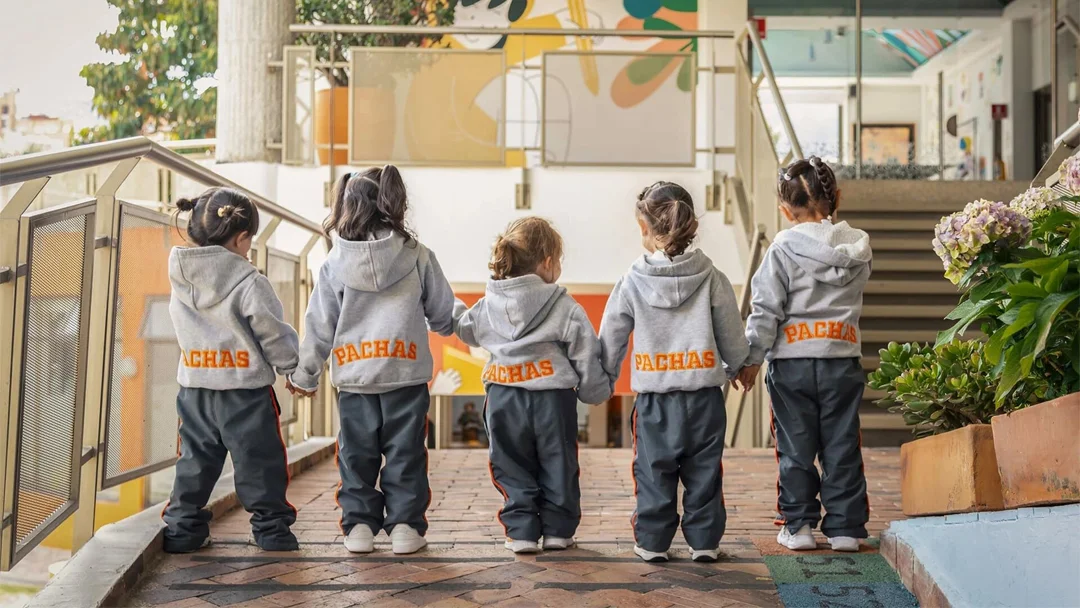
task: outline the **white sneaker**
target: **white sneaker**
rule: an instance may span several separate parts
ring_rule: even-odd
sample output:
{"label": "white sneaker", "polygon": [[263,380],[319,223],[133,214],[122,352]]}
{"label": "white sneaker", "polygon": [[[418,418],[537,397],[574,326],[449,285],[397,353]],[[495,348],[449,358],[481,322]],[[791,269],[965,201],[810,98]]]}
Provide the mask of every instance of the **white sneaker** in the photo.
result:
{"label": "white sneaker", "polygon": [[798,551],[812,550],[816,549],[816,541],[809,526],[804,524],[795,534],[791,534],[786,526],[782,526],[780,532],[777,537],[777,542],[781,545],[791,550]]}
{"label": "white sneaker", "polygon": [[393,554],[409,554],[417,552],[427,546],[427,541],[413,528],[405,524],[398,524],[392,530],[390,536]]}
{"label": "white sneaker", "polygon": [[666,562],[670,559],[667,551],[661,552],[652,552],[635,545],[634,552],[637,555],[643,560],[650,563]]}
{"label": "white sneaker", "polygon": [[859,540],[856,538],[843,536],[834,537],[828,538],[833,551],[844,552],[859,552]]}
{"label": "white sneaker", "polygon": [[544,550],[563,550],[573,548],[576,544],[574,538],[550,537],[544,536],[542,546]]}
{"label": "white sneaker", "polygon": [[541,549],[537,542],[525,540],[516,540],[508,538],[504,542],[504,547],[516,554],[532,554],[539,553]]}
{"label": "white sneaker", "polygon": [[351,529],[349,534],[344,540],[344,546],[349,552],[356,553],[371,553],[374,549],[374,536],[370,528],[365,524],[357,524]]}
{"label": "white sneaker", "polygon": [[718,549],[711,549],[699,550],[691,549],[691,553],[692,561],[697,562],[711,563],[718,561],[719,553]]}

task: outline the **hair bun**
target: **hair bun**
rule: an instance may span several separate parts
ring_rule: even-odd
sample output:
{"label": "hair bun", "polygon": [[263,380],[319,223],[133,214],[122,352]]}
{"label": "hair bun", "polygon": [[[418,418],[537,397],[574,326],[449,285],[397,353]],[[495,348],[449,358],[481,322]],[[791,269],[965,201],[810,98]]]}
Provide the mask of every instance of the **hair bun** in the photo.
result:
{"label": "hair bun", "polygon": [[187,212],[192,211],[195,207],[197,201],[187,198],[179,198],[175,203],[175,207],[183,212]]}

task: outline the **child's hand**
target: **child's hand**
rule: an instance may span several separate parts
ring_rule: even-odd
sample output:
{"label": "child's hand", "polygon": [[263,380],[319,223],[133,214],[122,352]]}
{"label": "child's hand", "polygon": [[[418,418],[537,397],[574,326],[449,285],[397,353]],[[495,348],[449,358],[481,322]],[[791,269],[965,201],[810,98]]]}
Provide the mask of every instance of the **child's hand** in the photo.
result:
{"label": "child's hand", "polygon": [[315,395],[315,391],[306,391],[297,387],[292,383],[290,379],[286,378],[286,388],[293,396],[311,397]]}
{"label": "child's hand", "polygon": [[743,392],[750,390],[754,385],[761,367],[761,364],[749,365],[742,368],[736,376],[736,387],[741,389]]}

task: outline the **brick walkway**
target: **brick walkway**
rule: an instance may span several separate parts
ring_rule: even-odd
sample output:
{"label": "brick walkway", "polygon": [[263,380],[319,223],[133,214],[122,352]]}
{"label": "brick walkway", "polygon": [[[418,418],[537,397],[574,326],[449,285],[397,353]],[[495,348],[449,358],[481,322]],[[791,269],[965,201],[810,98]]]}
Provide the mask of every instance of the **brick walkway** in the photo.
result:
{"label": "brick walkway", "polygon": [[[629,519],[633,506],[629,450],[581,450],[583,520],[578,532],[579,549],[516,558],[501,547],[503,532],[495,517],[502,500],[489,482],[486,452],[477,450],[432,451],[430,465],[433,500],[429,513],[429,549],[414,556],[394,557],[383,534],[377,538],[375,554],[354,557],[342,548],[334,492],[339,477],[331,460],[293,480],[289,498],[301,511],[294,528],[303,549],[298,553],[266,553],[248,544],[247,513],[235,511],[213,524],[214,547],[188,556],[167,556],[158,563],[125,605],[194,608],[214,606],[334,608],[358,605],[391,607],[436,606],[451,608],[484,605],[532,607],[543,606],[634,606],[639,607],[780,606],[776,585],[754,540],[769,553],[767,538],[775,535],[774,518],[776,466],[772,450],[729,450],[725,455],[725,494],[729,517],[720,563],[705,565],[691,563],[680,534],[676,537],[673,562],[663,565],[645,564],[633,556]],[[898,449],[865,450],[872,510],[870,533],[876,537],[889,521],[900,518]]]}

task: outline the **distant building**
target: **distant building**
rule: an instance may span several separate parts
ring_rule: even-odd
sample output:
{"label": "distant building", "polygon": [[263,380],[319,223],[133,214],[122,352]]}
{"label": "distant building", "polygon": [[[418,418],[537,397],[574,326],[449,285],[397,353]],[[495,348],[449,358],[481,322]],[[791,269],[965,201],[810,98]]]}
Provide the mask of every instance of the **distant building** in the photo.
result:
{"label": "distant building", "polygon": [[71,145],[73,126],[71,121],[42,114],[32,114],[18,118],[16,100],[18,89],[0,95],[0,156],[9,156],[65,148]]}

